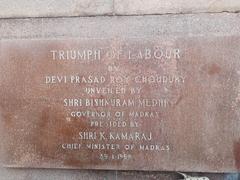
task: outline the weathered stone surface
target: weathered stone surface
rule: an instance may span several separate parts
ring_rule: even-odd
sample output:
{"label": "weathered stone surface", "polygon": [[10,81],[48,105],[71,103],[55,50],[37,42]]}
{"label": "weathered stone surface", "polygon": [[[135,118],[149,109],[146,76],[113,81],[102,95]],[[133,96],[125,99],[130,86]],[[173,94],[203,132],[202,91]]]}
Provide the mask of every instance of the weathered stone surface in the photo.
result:
{"label": "weathered stone surface", "polygon": [[113,0],[93,0],[95,1],[89,0],[30,0],[32,1],[24,0],[1,0],[0,7],[0,18],[8,18],[31,17],[51,17],[74,16],[84,16],[101,15],[112,14],[113,6]]}
{"label": "weathered stone surface", "polygon": [[[131,171],[105,171],[83,170],[63,170],[41,169],[10,169],[0,168],[0,180],[56,180],[54,179],[63,180],[177,180],[182,179],[182,176],[174,172],[145,172],[135,171],[137,172]],[[194,176],[205,176],[210,178],[210,180],[239,180],[237,174],[220,174],[198,173],[188,173],[189,175]]]}
{"label": "weathered stone surface", "polygon": [[74,38],[82,37],[87,38],[109,38],[118,36],[127,37],[146,37],[171,36],[203,36],[207,37],[216,36],[235,36],[240,34],[240,14],[223,13],[219,14],[202,14],[180,15],[146,16],[148,17],[136,16],[137,17],[131,16],[101,17],[69,18],[48,18],[26,19],[0,19],[0,39],[41,39],[50,38],[52,39],[69,37]]}
{"label": "weathered stone surface", "polygon": [[240,10],[240,2],[237,0],[176,0],[152,0],[148,1],[136,0],[115,0],[115,4],[114,5],[115,9],[115,13],[121,15],[127,15],[152,14],[157,14],[178,13],[189,13],[210,12],[236,12]]}
{"label": "weathered stone surface", "polygon": [[0,172],[1,176],[0,175],[0,180],[57,180],[107,180],[115,180],[116,178],[116,172],[114,171],[106,171],[76,170],[61,170],[41,169],[12,169],[0,168]]}
{"label": "weathered stone surface", "polygon": [[237,0],[180,0],[177,1],[173,0],[153,0],[149,1],[135,0],[93,0],[42,0],[33,0],[29,1],[25,0],[2,0],[0,4],[0,18],[10,18],[33,17],[58,17],[81,16],[110,15],[134,15],[153,14],[184,13],[214,12],[236,12],[240,10],[240,2]]}
{"label": "weathered stone surface", "polygon": [[[92,24],[93,18],[57,19],[31,21],[30,29],[28,20],[11,21],[22,27],[16,31],[9,22],[3,21],[1,28],[5,28],[6,33],[1,35],[5,38],[22,37],[26,38],[33,37],[39,37],[34,40],[1,40],[1,88],[0,92],[1,104],[1,117],[4,129],[4,148],[8,150],[5,154],[6,161],[5,165],[17,167],[43,167],[117,169],[158,170],[212,171],[216,172],[235,171],[239,170],[239,126],[237,122],[238,116],[238,99],[239,37],[238,26],[231,27],[231,31],[227,35],[228,24],[238,20],[237,15],[200,15],[197,22],[193,16],[184,16],[184,22],[171,27],[181,17],[169,16],[162,18],[153,16],[148,18],[144,17],[99,18],[101,24]],[[109,63],[119,63],[120,69],[112,74],[126,74],[130,77],[141,72],[144,76],[150,73],[169,73],[184,76],[186,81],[182,86],[167,86],[163,89],[155,84],[143,86],[143,97],[148,98],[164,95],[166,89],[166,97],[171,97],[173,107],[166,110],[161,111],[161,118],[150,121],[145,117],[143,122],[149,122],[141,127],[140,131],[153,130],[155,139],[152,143],[166,143],[171,145],[171,150],[158,156],[156,152],[147,154],[134,151],[132,160],[127,162],[123,161],[107,163],[97,160],[97,152],[92,157],[90,152],[86,151],[84,163],[80,163],[84,154],[72,152],[66,152],[57,148],[60,142],[67,141],[75,137],[75,133],[83,128],[89,129],[88,124],[80,123],[66,119],[66,113],[72,108],[64,108],[61,103],[61,98],[70,96],[81,95],[80,90],[74,86],[58,85],[48,86],[42,81],[47,74],[60,74],[76,72],[80,69],[83,74],[94,73],[100,74],[107,73],[106,68]],[[180,48],[182,57],[177,61],[173,59],[155,64],[157,61],[150,58],[151,62],[136,65],[125,60],[129,59],[124,56],[119,59],[103,56],[104,61],[99,64],[84,65],[84,69],[79,63],[59,62],[52,61],[49,53],[50,49],[83,48],[103,48],[110,47],[115,50],[122,49],[126,52],[130,48],[133,52],[137,49],[157,47]],[[206,21],[209,17],[222,19],[212,24]],[[103,27],[111,21],[111,27]],[[204,25],[208,27],[208,33],[205,32]],[[57,37],[65,37],[61,40],[56,40]],[[163,22],[169,22],[162,28]],[[70,39],[72,37],[78,37],[78,40]],[[39,21],[42,25],[34,26]],[[120,33],[115,30],[121,27]],[[226,19],[230,20],[222,26]],[[192,29],[183,28],[187,25]],[[78,28],[79,22],[83,28]],[[36,31],[31,31],[31,28],[36,28]],[[129,110],[122,107],[123,111]],[[129,95],[123,95],[124,99]],[[101,129],[95,128],[97,132]],[[38,27],[42,31],[37,31]],[[126,31],[124,27],[128,27]]]}

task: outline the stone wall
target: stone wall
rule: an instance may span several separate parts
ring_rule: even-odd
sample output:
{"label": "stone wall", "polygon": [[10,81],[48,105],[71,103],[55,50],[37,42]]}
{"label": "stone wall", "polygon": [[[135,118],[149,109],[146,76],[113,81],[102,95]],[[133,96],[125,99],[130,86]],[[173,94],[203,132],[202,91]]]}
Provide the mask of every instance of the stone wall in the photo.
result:
{"label": "stone wall", "polygon": [[[240,16],[238,12],[240,9],[240,0],[151,0],[147,1],[139,0],[54,0],[0,0],[0,36],[1,40],[6,39],[53,39],[87,37],[105,37],[122,35],[128,37],[145,37],[168,36],[202,36],[206,37],[219,36],[240,36]],[[118,171],[73,170],[49,169],[14,169],[1,167],[0,172],[0,180],[83,180],[142,180],[164,179],[162,180],[181,179],[180,175],[174,172],[148,172]],[[212,180],[237,180],[240,178],[238,174],[188,173],[191,175],[207,176]],[[5,148],[1,146],[1,149]]]}
{"label": "stone wall", "polygon": [[75,16],[77,17],[81,16],[118,15],[130,15],[167,14],[173,14],[204,13],[238,12],[240,9],[240,2],[237,0],[173,0],[152,0],[148,1],[138,0],[97,0],[93,1],[89,0],[40,0],[34,0],[30,1],[24,0],[2,0],[0,6],[0,18],[10,18],[43,17],[71,17]]}

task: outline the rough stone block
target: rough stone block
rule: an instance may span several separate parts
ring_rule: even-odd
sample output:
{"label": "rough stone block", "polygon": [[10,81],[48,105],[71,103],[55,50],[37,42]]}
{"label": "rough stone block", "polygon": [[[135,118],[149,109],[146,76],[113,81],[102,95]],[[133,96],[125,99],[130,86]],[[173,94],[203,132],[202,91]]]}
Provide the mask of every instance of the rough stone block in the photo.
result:
{"label": "rough stone block", "polygon": [[149,1],[133,0],[135,1],[129,0],[93,0],[95,1],[87,0],[41,0],[43,1],[37,0],[28,1],[24,0],[2,0],[0,4],[0,18],[13,18],[36,17],[59,17],[82,16],[111,15],[117,14],[118,15],[136,15],[151,14],[188,13],[213,12],[236,12],[240,10],[240,2],[237,0],[223,0],[219,1],[211,0],[177,0],[179,1],[171,0],[153,0]]}
{"label": "rough stone block", "polygon": [[95,1],[89,0],[30,0],[32,1],[24,0],[0,0],[0,18],[10,18],[33,17],[57,17],[80,16],[90,16],[101,15],[112,14],[113,6],[113,0],[93,0]]}
{"label": "rough stone block", "polygon": [[151,0],[147,1],[137,0],[115,0],[115,4],[114,5],[115,9],[115,13],[121,15],[131,15],[152,14],[157,14],[178,13],[190,13],[211,12],[235,12],[240,10],[240,1],[236,0],[176,0]]}

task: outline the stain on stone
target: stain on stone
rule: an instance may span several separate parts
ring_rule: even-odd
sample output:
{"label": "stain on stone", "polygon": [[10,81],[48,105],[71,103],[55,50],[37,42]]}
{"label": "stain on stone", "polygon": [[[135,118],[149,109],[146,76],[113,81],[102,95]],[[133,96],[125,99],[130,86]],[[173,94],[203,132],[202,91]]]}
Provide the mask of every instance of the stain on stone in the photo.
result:
{"label": "stain on stone", "polygon": [[71,158],[69,158],[65,159],[64,164],[64,165],[68,166],[72,166],[72,167],[76,166],[80,166],[81,165],[81,161],[76,159],[73,155]]}
{"label": "stain on stone", "polygon": [[221,72],[221,69],[219,65],[218,67],[218,65],[214,63],[212,64],[208,67],[208,74],[211,75],[217,74]]}

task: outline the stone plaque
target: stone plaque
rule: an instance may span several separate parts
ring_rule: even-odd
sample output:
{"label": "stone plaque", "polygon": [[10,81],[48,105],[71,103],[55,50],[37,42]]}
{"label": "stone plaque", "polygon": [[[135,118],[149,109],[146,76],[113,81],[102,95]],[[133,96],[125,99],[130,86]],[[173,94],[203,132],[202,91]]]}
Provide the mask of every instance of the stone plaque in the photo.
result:
{"label": "stone plaque", "polygon": [[240,170],[240,123],[239,119],[240,91],[240,37],[207,37],[196,37],[114,38],[105,39],[23,40],[1,40],[0,51],[0,91],[1,139],[4,149],[3,157],[5,166],[10,167],[67,168],[92,169],[149,170],[186,171],[210,171],[214,172],[235,171]]}

